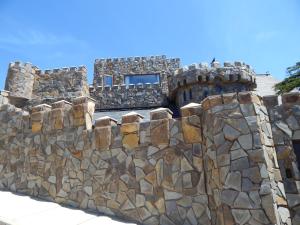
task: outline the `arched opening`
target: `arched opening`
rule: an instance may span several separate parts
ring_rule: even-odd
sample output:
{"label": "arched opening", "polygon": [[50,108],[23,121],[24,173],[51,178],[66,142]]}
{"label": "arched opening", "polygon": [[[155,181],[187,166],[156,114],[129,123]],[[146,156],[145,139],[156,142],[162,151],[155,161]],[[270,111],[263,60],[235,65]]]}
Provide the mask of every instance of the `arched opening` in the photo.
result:
{"label": "arched opening", "polygon": [[208,83],[209,79],[209,76],[206,76],[206,80]]}
{"label": "arched opening", "polygon": [[230,75],[229,76],[229,80],[232,81],[234,80],[232,79],[234,79],[232,74]]}
{"label": "arched opening", "polygon": [[177,83],[177,87],[180,87],[181,85],[179,80]]}
{"label": "arched opening", "polygon": [[198,81],[201,82],[202,80],[202,76],[198,76]]}
{"label": "arched opening", "polygon": [[186,85],[187,85],[187,83],[186,79],[184,79],[183,84]]}
{"label": "arched opening", "polygon": [[189,89],[189,99],[192,99],[193,98],[192,93],[192,89]]}

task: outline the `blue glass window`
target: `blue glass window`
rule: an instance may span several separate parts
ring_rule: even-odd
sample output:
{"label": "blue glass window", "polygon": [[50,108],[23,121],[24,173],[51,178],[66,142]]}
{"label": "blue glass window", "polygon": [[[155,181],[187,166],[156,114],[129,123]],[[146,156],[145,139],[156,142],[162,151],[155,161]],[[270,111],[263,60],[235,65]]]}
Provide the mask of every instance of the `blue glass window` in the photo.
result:
{"label": "blue glass window", "polygon": [[149,83],[160,83],[159,74],[146,74],[142,75],[138,74],[136,75],[125,75],[125,83],[126,85],[133,84],[144,83],[142,84]]}
{"label": "blue glass window", "polygon": [[113,85],[113,81],[112,76],[105,75],[104,78],[104,86],[112,86]]}

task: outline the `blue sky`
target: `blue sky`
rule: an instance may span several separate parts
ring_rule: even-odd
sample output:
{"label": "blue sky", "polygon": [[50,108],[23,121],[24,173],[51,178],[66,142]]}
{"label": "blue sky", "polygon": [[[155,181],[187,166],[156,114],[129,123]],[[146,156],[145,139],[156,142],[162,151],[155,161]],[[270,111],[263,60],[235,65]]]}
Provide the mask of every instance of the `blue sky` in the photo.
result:
{"label": "blue sky", "polygon": [[214,56],[220,62],[228,61],[241,60],[251,65],[257,73],[269,72],[279,79],[283,79],[286,75],[285,70],[289,66],[300,60],[300,4],[299,0],[229,0],[225,1],[221,0],[120,0],[53,0],[49,1],[19,0],[0,0],[0,84],[3,89],[9,62],[17,60],[33,63],[43,69],[57,68],[67,66],[86,65],[88,68],[89,80],[91,84],[93,73],[93,63],[96,58],[159,55],[164,54],[170,57],[181,57],[183,65],[201,62],[210,62]]}

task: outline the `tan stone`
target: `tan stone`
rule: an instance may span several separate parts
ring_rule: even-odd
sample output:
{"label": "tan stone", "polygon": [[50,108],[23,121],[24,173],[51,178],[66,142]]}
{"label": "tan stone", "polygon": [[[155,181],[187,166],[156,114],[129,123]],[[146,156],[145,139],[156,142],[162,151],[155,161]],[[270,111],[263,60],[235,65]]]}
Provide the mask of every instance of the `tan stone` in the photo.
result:
{"label": "tan stone", "polygon": [[183,134],[185,142],[186,143],[190,144],[193,143],[201,143],[202,141],[201,129],[200,128],[189,124],[188,119],[189,118],[182,118],[182,124]]}
{"label": "tan stone", "polygon": [[100,149],[101,150],[108,150],[111,144],[111,127],[109,126],[105,127],[99,127],[95,128],[95,134],[96,144],[96,148]]}
{"label": "tan stone", "polygon": [[132,149],[138,147],[139,143],[139,138],[137,134],[135,133],[129,133],[131,134],[127,134],[123,136],[122,142],[124,147],[128,149]]}
{"label": "tan stone", "polygon": [[40,132],[42,128],[42,122],[34,122],[33,120],[32,125],[32,132],[35,133]]}
{"label": "tan stone", "polygon": [[126,124],[122,124],[121,129],[122,134],[127,134],[131,133],[138,132],[139,128],[139,124],[137,123],[124,123]]}
{"label": "tan stone", "polygon": [[63,129],[63,117],[64,117],[63,113],[63,109],[57,108],[58,109],[53,109],[51,112],[51,117],[52,127],[55,129]]}
{"label": "tan stone", "polygon": [[163,119],[159,120],[153,120],[150,122],[150,126],[151,140],[152,144],[156,145],[165,144],[169,144],[169,119]]}

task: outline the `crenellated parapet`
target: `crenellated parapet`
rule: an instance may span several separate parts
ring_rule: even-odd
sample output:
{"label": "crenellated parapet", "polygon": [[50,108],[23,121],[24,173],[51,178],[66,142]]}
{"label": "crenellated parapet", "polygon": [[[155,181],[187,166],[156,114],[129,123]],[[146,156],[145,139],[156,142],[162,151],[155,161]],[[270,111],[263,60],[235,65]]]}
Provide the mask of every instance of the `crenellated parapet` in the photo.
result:
{"label": "crenellated parapet", "polygon": [[139,57],[120,58],[100,59],[95,59],[94,70],[94,76],[93,83],[94,87],[106,85],[104,80],[106,76],[111,76],[113,85],[121,85],[125,83],[125,75],[159,75],[159,81],[162,87],[164,93],[167,93],[168,91],[167,77],[171,75],[174,71],[180,67],[180,58],[168,58],[163,55],[161,56]]}
{"label": "crenellated parapet", "polygon": [[174,76],[169,77],[168,83],[169,85],[169,94],[172,99],[176,101],[178,105],[184,105],[190,102],[201,101],[207,96],[225,93],[245,91],[251,90],[256,86],[255,75],[254,71],[252,70],[250,66],[242,62],[235,62],[233,63],[225,62],[223,67],[219,62],[215,62],[208,66],[208,63],[193,64],[188,67],[179,68],[175,71]]}
{"label": "crenellated parapet", "polygon": [[85,129],[92,129],[92,124],[95,105],[94,100],[88,97],[79,97],[74,99],[73,98],[73,103],[68,102],[64,100],[54,102],[51,106],[46,104],[41,104],[33,107],[30,115],[32,131],[34,133],[44,133],[44,134],[58,131],[59,130],[68,129],[81,126]]}
{"label": "crenellated parapet", "polygon": [[69,99],[81,96],[89,96],[89,92],[87,80],[87,70],[85,66],[80,66],[78,67],[66,67],[58,69],[48,70],[36,70],[35,72],[36,78],[33,87],[33,98],[41,100],[54,98],[55,99],[61,98],[62,99]]}
{"label": "crenellated parapet", "polygon": [[12,103],[20,107],[30,108],[29,106],[45,103],[51,104],[52,103],[59,100],[71,100],[76,97],[83,96],[89,96],[89,91],[87,81],[87,70],[85,66],[73,67],[67,67],[49,70],[41,70],[36,66],[29,63],[14,62],[9,64],[8,73],[6,81],[5,89],[10,92],[9,99],[10,97]]}
{"label": "crenellated parapet", "polygon": [[167,105],[167,95],[163,93],[161,84],[157,83],[151,84],[147,83],[145,84],[132,84],[128,85],[122,84],[123,85],[103,86],[105,87],[99,86],[95,88],[93,87],[90,88],[90,94],[92,98],[96,99],[96,109],[99,110],[117,109],[136,108],[140,108],[159,107]]}

